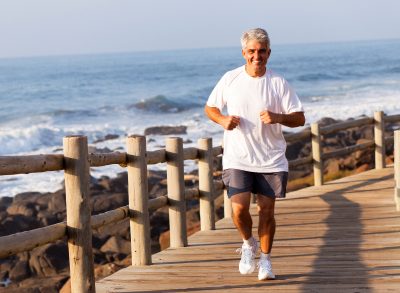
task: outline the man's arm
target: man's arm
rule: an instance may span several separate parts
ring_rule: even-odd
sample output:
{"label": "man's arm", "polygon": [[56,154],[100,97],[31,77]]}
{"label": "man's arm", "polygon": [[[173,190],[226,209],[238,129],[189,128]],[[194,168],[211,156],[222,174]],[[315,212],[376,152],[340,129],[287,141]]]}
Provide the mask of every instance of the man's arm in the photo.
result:
{"label": "man's arm", "polygon": [[238,126],[240,122],[240,117],[236,116],[226,116],[222,114],[221,113],[219,109],[215,107],[211,107],[206,105],[204,110],[206,114],[209,118],[211,120],[218,124],[220,124],[224,129],[228,130],[232,130]]}
{"label": "man's arm", "polygon": [[304,112],[295,112],[288,114],[283,114],[271,112],[267,110],[260,112],[260,117],[262,122],[266,124],[274,124],[278,123],[288,127],[295,127],[304,126],[305,122],[305,119]]}

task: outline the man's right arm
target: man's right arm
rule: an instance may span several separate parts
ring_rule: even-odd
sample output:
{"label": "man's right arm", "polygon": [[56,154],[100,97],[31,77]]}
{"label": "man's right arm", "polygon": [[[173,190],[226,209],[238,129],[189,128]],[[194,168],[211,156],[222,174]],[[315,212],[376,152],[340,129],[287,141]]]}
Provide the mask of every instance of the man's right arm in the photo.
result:
{"label": "man's right arm", "polygon": [[205,108],[205,112],[209,119],[221,125],[224,129],[228,130],[232,130],[238,126],[240,122],[240,117],[238,116],[233,116],[223,115],[219,109],[215,107],[211,107],[206,105]]}

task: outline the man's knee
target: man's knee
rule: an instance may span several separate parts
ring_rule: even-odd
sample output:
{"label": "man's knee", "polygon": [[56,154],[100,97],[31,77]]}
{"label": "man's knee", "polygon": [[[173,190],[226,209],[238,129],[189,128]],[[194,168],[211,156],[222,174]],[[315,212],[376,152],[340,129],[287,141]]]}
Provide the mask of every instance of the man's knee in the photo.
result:
{"label": "man's knee", "polygon": [[232,206],[232,210],[233,214],[234,217],[241,218],[248,215],[249,213],[249,208],[247,206],[239,205],[234,205],[236,206]]}
{"label": "man's knee", "polygon": [[269,221],[274,220],[274,208],[272,207],[260,207],[259,210],[259,217],[264,221]]}

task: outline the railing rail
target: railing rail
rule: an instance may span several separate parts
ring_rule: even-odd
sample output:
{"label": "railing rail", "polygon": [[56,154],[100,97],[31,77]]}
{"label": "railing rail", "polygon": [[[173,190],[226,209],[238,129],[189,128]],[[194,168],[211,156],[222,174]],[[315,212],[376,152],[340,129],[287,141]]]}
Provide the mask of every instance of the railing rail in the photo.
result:
{"label": "railing rail", "polygon": [[[91,230],[129,218],[131,227],[132,265],[146,265],[151,264],[149,229],[149,212],[169,205],[171,247],[187,246],[185,200],[200,199],[201,230],[215,229],[215,213],[214,200],[223,192],[223,181],[213,179],[213,158],[223,153],[222,146],[212,147],[211,139],[200,139],[197,147],[183,148],[182,138],[167,138],[166,148],[153,151],[146,151],[146,141],[144,136],[131,136],[127,138],[127,152],[117,152],[101,154],[88,154],[87,138],[82,136],[64,137],[64,154],[21,156],[0,156],[0,175],[6,175],[65,170],[67,210],[67,221],[44,227],[11,235],[0,237],[0,258],[2,258],[52,242],[67,236],[69,245],[71,282],[73,292],[94,292],[93,261],[91,243]],[[400,135],[397,131],[394,137],[384,137],[384,122],[400,122],[400,115],[384,116],[382,112],[376,112],[373,118],[364,118],[321,127],[316,123],[298,133],[285,134],[286,141],[291,142],[312,140],[312,155],[294,160],[288,162],[291,168],[312,163],[314,167],[314,185],[323,185],[323,173],[324,161],[334,157],[341,156],[360,150],[375,148],[376,168],[383,168],[385,159],[385,143],[396,142],[396,180],[395,199],[400,210],[400,163]],[[89,167],[98,167],[117,164],[128,168],[129,205],[92,216],[88,206],[89,198]],[[364,125],[375,125],[375,140],[324,153],[322,148],[323,136],[339,131]],[[167,163],[168,194],[148,200],[147,187],[147,164]],[[199,188],[184,189],[183,170],[183,160],[198,160],[199,170]],[[225,217],[231,217],[231,203],[224,191],[224,209]]]}

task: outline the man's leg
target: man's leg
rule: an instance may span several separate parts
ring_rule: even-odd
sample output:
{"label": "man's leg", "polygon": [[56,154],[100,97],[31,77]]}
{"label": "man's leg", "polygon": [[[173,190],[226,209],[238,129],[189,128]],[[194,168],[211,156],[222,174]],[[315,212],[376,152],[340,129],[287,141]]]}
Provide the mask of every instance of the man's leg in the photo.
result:
{"label": "man's leg", "polygon": [[271,279],[275,279],[275,276],[272,270],[272,267],[270,254],[274,238],[276,225],[274,215],[275,199],[262,195],[258,195],[259,226],[258,230],[260,241],[261,247],[261,251],[259,263],[259,268],[258,279],[261,280]]}
{"label": "man's leg", "polygon": [[233,221],[239,232],[244,240],[249,239],[252,235],[252,219],[249,211],[250,201],[251,196],[250,192],[245,192],[236,194],[231,197],[233,217]]}
{"label": "man's leg", "polygon": [[264,195],[258,195],[257,199],[259,216],[259,226],[258,231],[261,247],[261,251],[266,254],[268,254],[271,252],[276,226],[274,215],[275,203],[275,199]]}
{"label": "man's leg", "polygon": [[250,192],[244,192],[231,196],[233,215],[233,221],[241,235],[243,240],[243,246],[238,250],[241,254],[241,259],[239,265],[239,270],[241,274],[249,274],[253,272],[256,267],[256,263],[255,259],[258,248],[258,244],[256,240],[252,237],[252,219],[249,211],[250,201]]}

